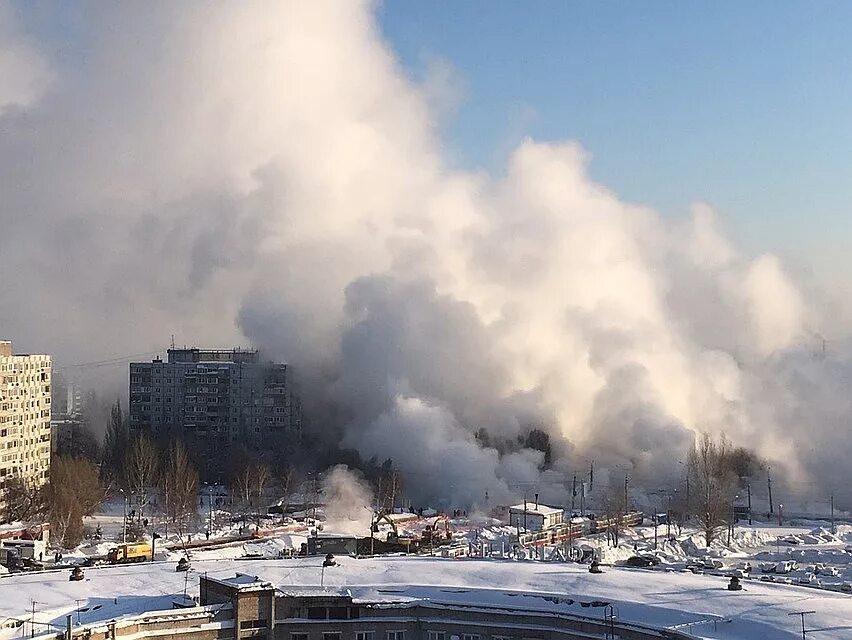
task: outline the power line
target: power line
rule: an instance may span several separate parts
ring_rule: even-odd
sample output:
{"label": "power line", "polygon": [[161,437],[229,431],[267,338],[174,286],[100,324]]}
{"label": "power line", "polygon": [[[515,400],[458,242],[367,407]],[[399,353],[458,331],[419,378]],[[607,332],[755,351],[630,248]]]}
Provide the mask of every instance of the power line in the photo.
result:
{"label": "power line", "polygon": [[125,363],[134,358],[138,358],[160,354],[163,350],[157,350],[141,353],[123,355],[97,361],[63,365],[55,367],[57,369],[68,369],[95,368],[105,366],[112,366]]}

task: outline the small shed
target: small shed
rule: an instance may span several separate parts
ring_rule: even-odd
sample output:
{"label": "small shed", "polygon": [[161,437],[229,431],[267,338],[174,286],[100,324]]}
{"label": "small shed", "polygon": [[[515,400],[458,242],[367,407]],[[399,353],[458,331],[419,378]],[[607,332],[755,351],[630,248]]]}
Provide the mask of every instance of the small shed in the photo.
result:
{"label": "small shed", "polygon": [[560,508],[552,507],[538,503],[527,503],[509,507],[509,521],[510,525],[515,527],[524,528],[528,531],[539,531],[551,528],[563,522],[564,509]]}

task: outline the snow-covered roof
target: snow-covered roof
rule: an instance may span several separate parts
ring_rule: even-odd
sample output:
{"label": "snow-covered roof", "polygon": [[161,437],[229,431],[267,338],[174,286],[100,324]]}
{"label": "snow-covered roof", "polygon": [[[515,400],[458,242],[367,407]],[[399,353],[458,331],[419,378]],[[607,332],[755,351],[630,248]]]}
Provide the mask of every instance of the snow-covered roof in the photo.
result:
{"label": "snow-covered roof", "polygon": [[208,579],[228,586],[235,587],[241,591],[245,590],[249,590],[257,588],[270,588],[271,584],[267,581],[261,579],[257,576],[253,576],[236,572],[234,577],[217,578],[219,577],[208,577]]}
{"label": "snow-covered roof", "polygon": [[[531,514],[545,516],[564,513],[564,509],[552,507],[540,503],[537,505],[533,503],[527,503],[526,507],[526,513]],[[510,513],[515,512],[523,513],[525,510],[524,504],[509,506]]]}
{"label": "snow-covered roof", "polygon": [[408,512],[404,512],[400,513],[395,513],[387,514],[387,517],[391,520],[398,523],[418,519],[419,517],[417,514]]}
{"label": "snow-covered roof", "polygon": [[299,597],[331,596],[352,597],[352,592],[347,588],[342,587],[311,585],[305,585],[293,586],[287,585],[278,587],[278,591],[286,596]]}

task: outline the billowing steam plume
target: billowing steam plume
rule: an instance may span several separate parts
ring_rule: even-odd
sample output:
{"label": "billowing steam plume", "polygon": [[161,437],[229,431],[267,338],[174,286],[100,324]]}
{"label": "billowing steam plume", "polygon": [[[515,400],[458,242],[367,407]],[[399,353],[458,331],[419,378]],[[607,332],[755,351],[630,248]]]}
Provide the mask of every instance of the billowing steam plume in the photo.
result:
{"label": "billowing steam plume", "polygon": [[328,471],[323,477],[322,492],[325,508],[326,528],[331,532],[363,536],[370,531],[372,516],[371,510],[373,506],[373,493],[368,483],[356,473],[344,465],[337,465]]}
{"label": "billowing steam plume", "polygon": [[[830,488],[852,454],[849,351],[835,348],[826,360],[813,354],[813,330],[826,314],[772,255],[746,256],[730,242],[713,210],[698,204],[686,219],[672,220],[624,201],[588,177],[586,152],[574,143],[526,140],[511,153],[503,176],[453,169],[444,158],[438,127],[446,86],[431,81],[420,87],[406,76],[378,32],[371,2],[105,3],[80,10],[86,27],[64,51],[27,36],[10,8],[0,8],[0,332],[26,349],[53,352],[67,362],[160,348],[172,333],[182,342],[222,345],[250,342],[295,366],[314,425],[342,429],[344,442],[368,456],[390,457],[408,474],[408,493],[418,500],[470,504],[506,500],[534,484],[560,487],[566,474],[593,456],[619,478],[618,465],[652,485],[674,476],[695,431],[726,432],[734,443],[755,449],[795,482]],[[552,460],[526,443],[533,428],[551,434]]]}

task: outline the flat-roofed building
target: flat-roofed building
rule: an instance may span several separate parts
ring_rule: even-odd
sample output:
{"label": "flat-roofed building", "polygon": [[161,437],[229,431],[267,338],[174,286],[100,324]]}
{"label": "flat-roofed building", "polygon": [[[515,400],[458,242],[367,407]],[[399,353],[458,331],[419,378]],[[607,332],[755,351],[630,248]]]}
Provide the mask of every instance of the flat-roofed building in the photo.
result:
{"label": "flat-roofed building", "polygon": [[185,348],[168,350],[167,361],[135,362],[130,364],[130,433],[148,432],[157,437],[179,437],[190,436],[227,443],[236,442],[257,446],[268,446],[277,439],[298,437],[301,430],[301,408],[297,397],[294,393],[288,364],[262,361],[257,351],[237,349],[224,350]]}
{"label": "flat-roofed building", "polygon": [[549,506],[537,503],[530,502],[530,503],[511,506],[509,509],[510,525],[522,528],[528,531],[538,531],[551,528],[563,522],[564,513],[564,509]]}
{"label": "flat-roofed building", "polygon": [[51,358],[47,355],[13,355],[11,341],[0,341],[0,522],[8,522],[3,489],[10,478],[17,477],[38,486],[45,484],[49,478],[51,447]]}

